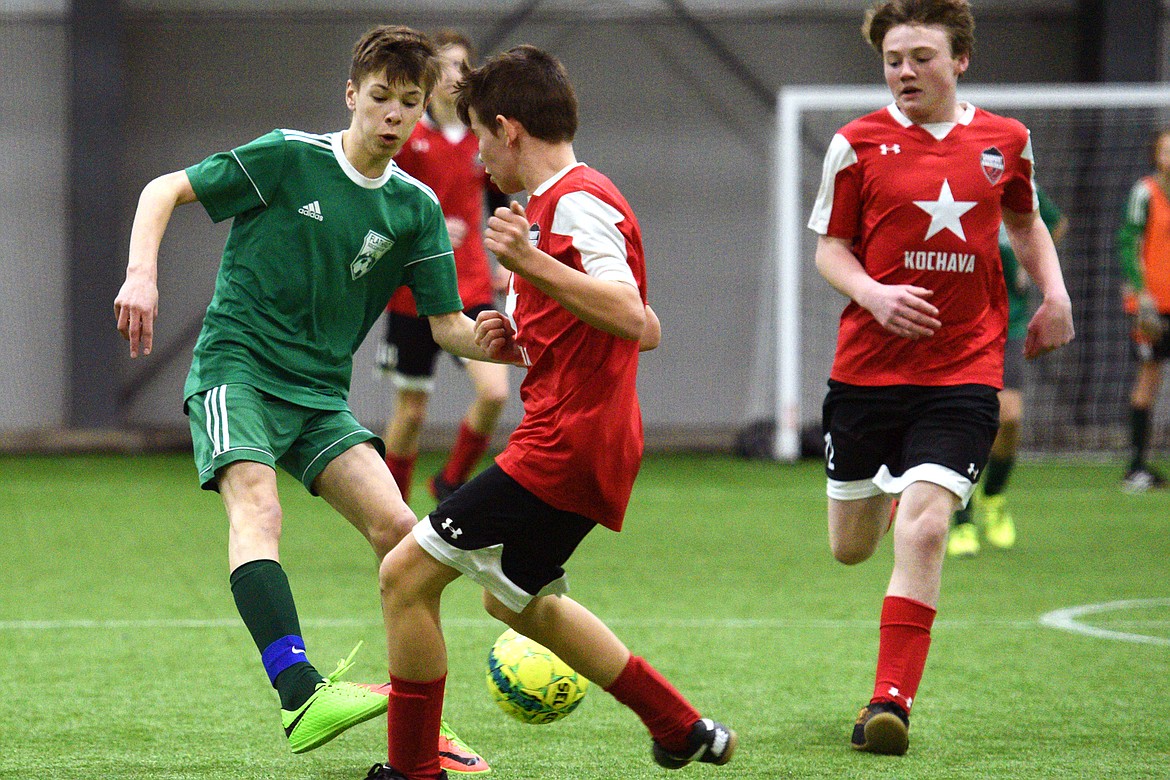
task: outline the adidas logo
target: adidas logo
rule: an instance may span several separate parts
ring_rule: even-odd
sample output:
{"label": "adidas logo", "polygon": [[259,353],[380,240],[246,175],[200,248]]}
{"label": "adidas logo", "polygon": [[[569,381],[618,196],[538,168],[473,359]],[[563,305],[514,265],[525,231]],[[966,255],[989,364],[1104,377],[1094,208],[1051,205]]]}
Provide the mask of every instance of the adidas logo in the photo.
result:
{"label": "adidas logo", "polygon": [[312,218],[318,221],[323,221],[323,217],[318,200],[305,205],[298,209],[298,213]]}

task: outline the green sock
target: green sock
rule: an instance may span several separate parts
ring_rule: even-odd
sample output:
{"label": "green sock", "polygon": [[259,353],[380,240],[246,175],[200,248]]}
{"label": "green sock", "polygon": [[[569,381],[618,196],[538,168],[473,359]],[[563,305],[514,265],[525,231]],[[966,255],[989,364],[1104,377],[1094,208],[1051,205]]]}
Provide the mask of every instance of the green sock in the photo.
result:
{"label": "green sock", "polygon": [[323,678],[307,660],[285,666],[277,671],[274,678],[265,652],[275,644],[290,637],[300,639],[299,621],[287,576],[277,561],[265,559],[246,562],[230,574],[231,589],[238,610],[265,662],[266,669],[280,697],[282,709],[296,710],[310,697]]}

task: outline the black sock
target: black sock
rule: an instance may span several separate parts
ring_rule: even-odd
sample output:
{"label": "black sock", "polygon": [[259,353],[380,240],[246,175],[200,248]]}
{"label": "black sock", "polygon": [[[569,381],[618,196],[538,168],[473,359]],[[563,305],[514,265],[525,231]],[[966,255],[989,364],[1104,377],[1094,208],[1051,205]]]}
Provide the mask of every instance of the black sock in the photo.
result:
{"label": "black sock", "polygon": [[1150,410],[1131,406],[1131,459],[1129,471],[1145,468],[1145,454],[1148,442]]}

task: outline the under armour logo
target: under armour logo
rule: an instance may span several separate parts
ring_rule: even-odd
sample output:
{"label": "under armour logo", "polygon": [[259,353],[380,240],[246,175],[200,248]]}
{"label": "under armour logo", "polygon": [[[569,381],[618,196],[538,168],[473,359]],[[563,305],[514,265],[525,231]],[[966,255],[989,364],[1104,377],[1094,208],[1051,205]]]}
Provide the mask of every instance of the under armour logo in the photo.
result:
{"label": "under armour logo", "polygon": [[900,154],[901,149],[899,144],[885,145],[887,144],[880,144],[880,152],[883,156],[889,154]]}
{"label": "under armour logo", "polygon": [[977,478],[979,473],[974,463],[970,463],[967,472],[970,478],[973,483]]}
{"label": "under armour logo", "polygon": [[452,539],[458,538],[463,533],[461,529],[453,526],[453,518],[447,518],[441,526],[443,530],[448,532]]}

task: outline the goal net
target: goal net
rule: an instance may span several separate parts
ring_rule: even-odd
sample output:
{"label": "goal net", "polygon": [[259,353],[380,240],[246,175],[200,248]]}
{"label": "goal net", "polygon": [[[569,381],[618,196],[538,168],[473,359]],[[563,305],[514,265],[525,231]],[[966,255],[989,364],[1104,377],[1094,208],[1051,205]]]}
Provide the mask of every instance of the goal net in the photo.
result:
{"label": "goal net", "polygon": [[[1077,336],[1070,346],[1027,363],[1025,379],[1025,413],[1021,449],[1032,454],[1119,454],[1128,447],[1128,392],[1137,365],[1130,354],[1127,319],[1121,306],[1121,274],[1113,243],[1131,185],[1150,170],[1149,143],[1154,132],[1170,122],[1170,85],[1022,85],[960,87],[960,98],[982,108],[1019,119],[1031,130],[1037,181],[1069,219],[1069,229],[1058,249],[1073,305]],[[774,158],[773,263],[764,274],[748,411],[753,420],[775,420],[773,455],[786,461],[800,456],[802,429],[806,440],[819,439],[820,407],[835,347],[838,318],[846,301],[817,274],[813,261],[817,236],[805,226],[819,185],[824,154],[836,130],[852,119],[892,101],[886,88],[816,86],[785,88],[779,94]],[[1168,403],[1162,398],[1152,426],[1152,446],[1166,450]]]}

